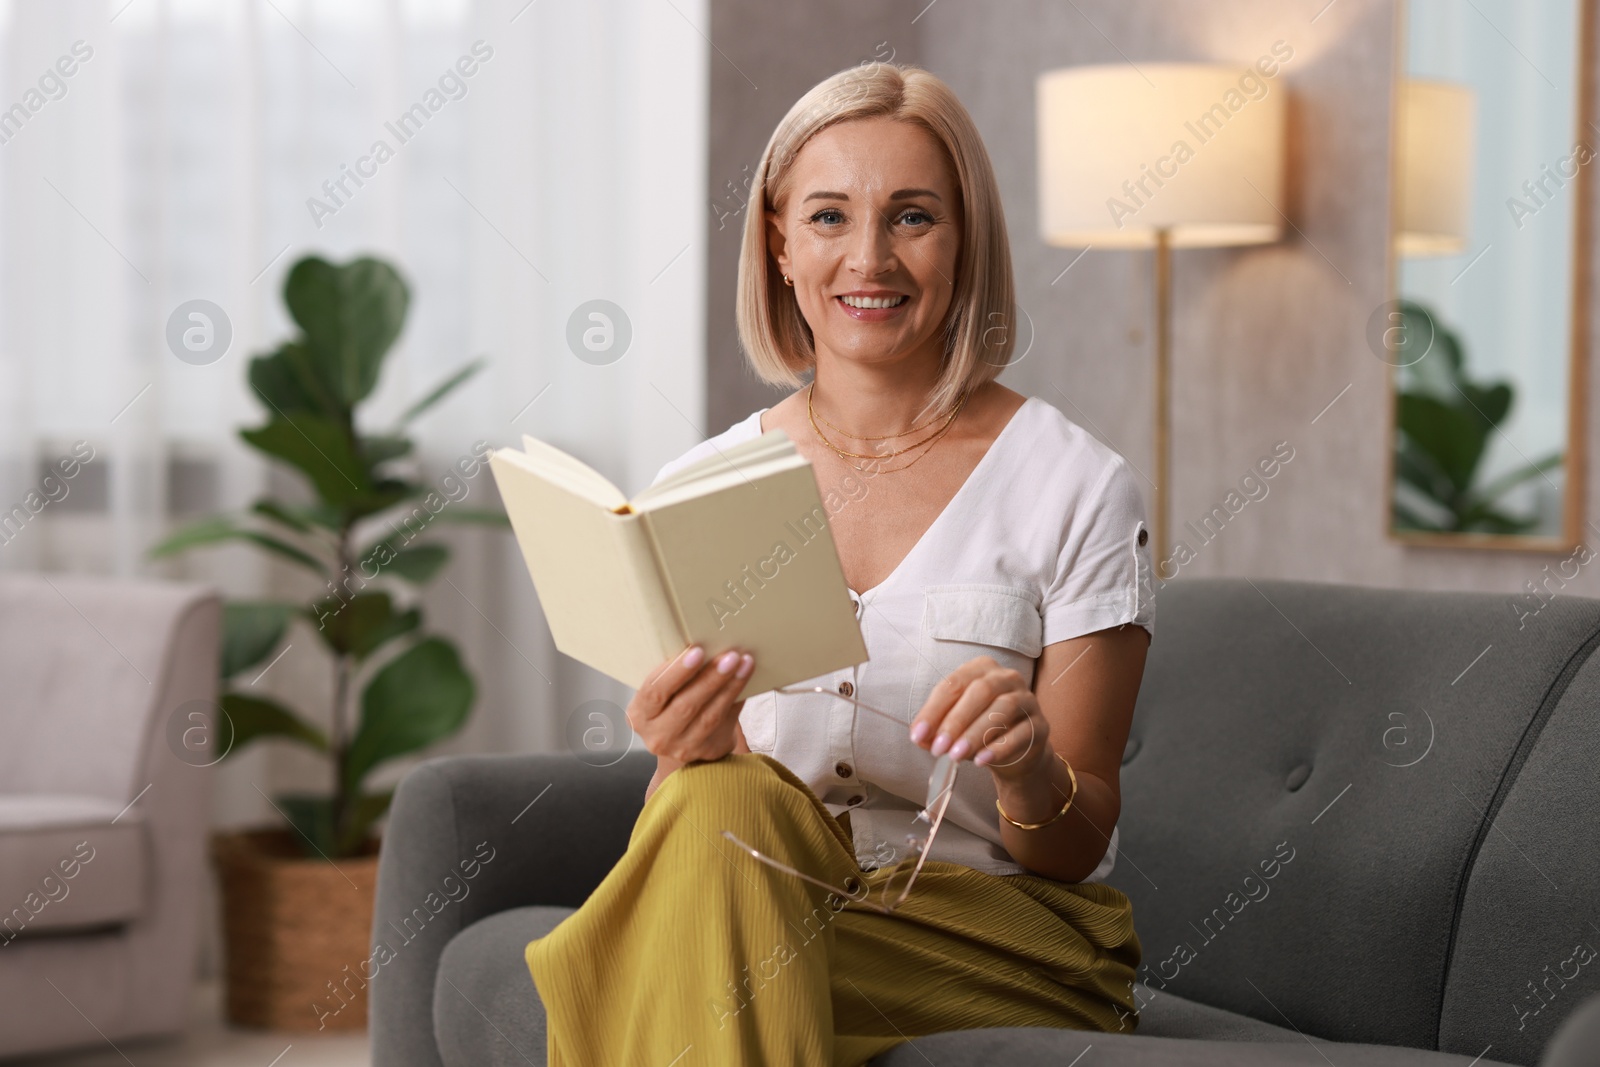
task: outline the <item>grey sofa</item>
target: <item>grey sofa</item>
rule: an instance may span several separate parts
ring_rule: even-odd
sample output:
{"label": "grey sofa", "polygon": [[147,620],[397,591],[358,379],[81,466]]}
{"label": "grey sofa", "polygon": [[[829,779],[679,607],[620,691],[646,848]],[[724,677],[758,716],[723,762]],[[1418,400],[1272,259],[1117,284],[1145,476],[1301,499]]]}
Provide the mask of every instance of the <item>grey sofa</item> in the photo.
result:
{"label": "grey sofa", "polygon": [[[1067,1064],[1093,1046],[1088,1065],[1293,1064],[1345,1067],[1600,1063],[1600,667],[1600,601],[1563,596],[1547,602],[1489,595],[1407,592],[1293,582],[1179,579],[1159,591],[1158,626],[1124,763],[1120,858],[1112,881],[1131,896],[1145,953],[1136,1034],[1001,1029],[926,1035],[877,1059],[880,1065]],[[450,758],[422,764],[399,787],[381,860],[374,939],[387,941],[463,861],[493,854],[418,930],[373,979],[370,1008],[374,1061],[380,1067],[543,1064],[543,1015],[522,958],[523,946],[577,907],[624,849],[653,761],[633,754],[615,766],[595,769],[567,756]]]}
{"label": "grey sofa", "polygon": [[55,575],[0,575],[0,1058],[178,1032],[187,1022],[197,964],[212,773],[201,759],[180,759],[170,742],[180,739],[190,711],[209,714],[217,692],[221,608],[215,592],[196,585]]}

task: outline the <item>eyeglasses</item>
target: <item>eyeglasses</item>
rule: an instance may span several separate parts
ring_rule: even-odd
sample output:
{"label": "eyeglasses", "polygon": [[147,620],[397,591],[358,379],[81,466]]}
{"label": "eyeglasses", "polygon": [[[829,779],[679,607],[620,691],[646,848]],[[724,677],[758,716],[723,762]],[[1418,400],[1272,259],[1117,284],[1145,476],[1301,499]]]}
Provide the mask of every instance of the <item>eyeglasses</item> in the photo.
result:
{"label": "eyeglasses", "polygon": [[[846,880],[846,887],[834,886],[762,853],[725,829],[722,835],[756,860],[873,910],[890,913],[904,903],[922,869],[950,802],[959,765],[946,754],[937,758],[930,776],[925,804],[915,818],[911,831],[906,836],[906,854],[897,861],[880,889],[873,890],[854,877]],[[864,710],[903,725],[899,717],[826,687],[780,687],[772,692],[796,695],[823,693],[845,700]]]}

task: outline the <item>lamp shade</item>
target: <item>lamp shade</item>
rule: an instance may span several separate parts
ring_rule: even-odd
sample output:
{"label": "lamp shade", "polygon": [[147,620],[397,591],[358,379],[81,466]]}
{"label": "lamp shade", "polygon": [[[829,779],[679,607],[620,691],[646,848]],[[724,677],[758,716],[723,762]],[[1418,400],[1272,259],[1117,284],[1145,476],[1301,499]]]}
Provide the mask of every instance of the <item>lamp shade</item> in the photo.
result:
{"label": "lamp shade", "polygon": [[1396,126],[1396,252],[1403,256],[1451,255],[1465,248],[1470,237],[1471,187],[1474,154],[1475,94],[1468,86],[1449,82],[1415,79],[1402,81],[1398,88]]}
{"label": "lamp shade", "polygon": [[1043,239],[1051,245],[1131,248],[1155,245],[1158,231],[1165,230],[1173,248],[1264,243],[1278,239],[1283,223],[1285,89],[1249,67],[1211,64],[1145,64],[1137,68],[1125,63],[1068,68],[1044,73],[1037,81],[1040,219]]}

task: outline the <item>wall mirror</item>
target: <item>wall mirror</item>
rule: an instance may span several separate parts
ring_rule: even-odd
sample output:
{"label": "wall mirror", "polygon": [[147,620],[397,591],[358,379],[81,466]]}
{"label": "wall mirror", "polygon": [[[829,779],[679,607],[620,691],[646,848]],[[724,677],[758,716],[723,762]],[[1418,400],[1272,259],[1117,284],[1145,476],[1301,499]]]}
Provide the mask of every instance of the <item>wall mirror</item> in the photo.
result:
{"label": "wall mirror", "polygon": [[1368,337],[1392,368],[1393,402],[1388,533],[1401,542],[1465,547],[1562,550],[1580,540],[1587,304],[1584,256],[1589,228],[1588,190],[1600,143],[1589,109],[1593,0],[1405,0],[1400,4],[1394,125],[1393,302],[1381,310]]}

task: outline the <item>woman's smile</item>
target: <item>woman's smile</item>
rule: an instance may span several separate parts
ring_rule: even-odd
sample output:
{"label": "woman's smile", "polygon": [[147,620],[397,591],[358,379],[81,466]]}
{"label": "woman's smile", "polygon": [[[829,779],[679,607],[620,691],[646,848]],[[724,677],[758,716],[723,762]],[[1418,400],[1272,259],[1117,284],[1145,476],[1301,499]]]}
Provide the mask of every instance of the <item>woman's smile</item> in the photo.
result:
{"label": "woman's smile", "polygon": [[951,340],[947,334],[963,242],[964,203],[949,151],[926,126],[879,115],[831,124],[810,138],[794,158],[777,201],[765,212],[768,250],[806,321],[813,350],[870,373],[919,376],[924,390],[940,376]]}
{"label": "woman's smile", "polygon": [[834,302],[844,314],[857,321],[873,323],[886,321],[900,315],[912,301],[910,295],[884,290],[858,290],[834,296]]}

